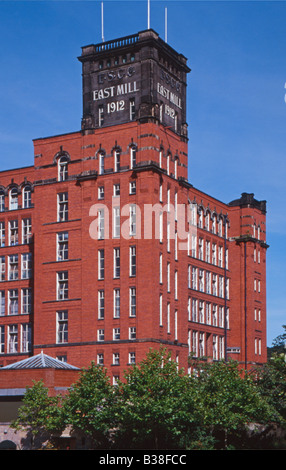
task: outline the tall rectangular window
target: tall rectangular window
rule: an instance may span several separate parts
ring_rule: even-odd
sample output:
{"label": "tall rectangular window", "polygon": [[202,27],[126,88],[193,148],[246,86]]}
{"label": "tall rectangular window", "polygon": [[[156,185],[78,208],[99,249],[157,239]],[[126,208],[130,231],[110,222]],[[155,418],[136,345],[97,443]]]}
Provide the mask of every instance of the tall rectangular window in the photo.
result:
{"label": "tall rectangular window", "polygon": [[4,247],[5,245],[5,223],[6,222],[2,221],[0,223],[0,247]]}
{"label": "tall rectangular window", "polygon": [[12,246],[18,245],[18,220],[13,220],[9,222],[9,245]]}
{"label": "tall rectangular window", "polygon": [[129,250],[129,254],[130,272],[130,276],[136,276],[136,248],[135,246],[131,246]]}
{"label": "tall rectangular window", "polygon": [[137,205],[133,204],[131,205],[130,206],[130,236],[135,236],[136,234],[136,206]]}
{"label": "tall rectangular window", "polygon": [[113,209],[114,231],[113,229],[114,238],[119,238],[120,236],[120,207],[114,207]]}
{"label": "tall rectangular window", "polygon": [[22,314],[31,314],[32,312],[32,292],[31,288],[25,288],[23,289],[22,290]]}
{"label": "tall rectangular window", "polygon": [[104,239],[104,228],[105,230],[104,223],[104,209],[102,208],[98,210],[98,239]]}
{"label": "tall rectangular window", "polygon": [[133,98],[131,99],[130,100],[130,105],[129,103],[130,109],[130,119],[132,122],[135,118],[135,110],[136,112],[135,103],[135,99]]}
{"label": "tall rectangular window", "polygon": [[0,281],[4,281],[5,279],[5,273],[6,269],[5,256],[0,256]]}
{"label": "tall rectangular window", "polygon": [[104,112],[103,105],[100,105],[98,108],[98,115],[99,127],[102,127],[104,123]]}
{"label": "tall rectangular window", "polygon": [[131,287],[129,290],[129,305],[130,303],[129,313],[131,317],[135,317],[136,315],[136,289],[135,287]]}
{"label": "tall rectangular window", "polygon": [[4,316],[6,312],[5,305],[5,291],[3,290],[4,291],[0,291],[0,316]]}
{"label": "tall rectangular window", "polygon": [[64,300],[68,299],[68,272],[66,271],[62,271],[64,272],[58,272],[57,275],[57,300]]}
{"label": "tall rectangular window", "polygon": [[103,153],[101,152],[99,155],[99,174],[102,175],[104,174],[104,163],[105,157]]}
{"label": "tall rectangular window", "polygon": [[97,341],[104,341],[104,329],[98,329],[97,334]]}
{"label": "tall rectangular window", "polygon": [[31,218],[24,218],[22,221],[22,242],[23,244],[27,244],[31,243],[32,239],[32,229]]}
{"label": "tall rectangular window", "polygon": [[69,236],[68,232],[62,232],[57,234],[57,261],[63,261],[68,259],[68,240]]}
{"label": "tall rectangular window", "polygon": [[114,153],[114,171],[116,172],[120,171],[120,153],[117,149]]}
{"label": "tall rectangular window", "polygon": [[21,352],[26,353],[30,352],[31,350],[31,346],[32,342],[31,341],[32,337],[31,332],[31,325],[29,324],[24,324],[22,325],[21,326]]}
{"label": "tall rectangular window", "polygon": [[119,278],[120,276],[120,248],[114,248],[114,278]]}
{"label": "tall rectangular window", "polygon": [[9,315],[18,315],[18,289],[12,289],[8,291],[8,309]]}
{"label": "tall rectangular window", "polygon": [[21,278],[24,279],[30,279],[32,276],[32,253],[25,253],[27,254],[22,254],[21,259]]}
{"label": "tall rectangular window", "polygon": [[130,150],[130,166],[132,170],[135,167],[136,163],[136,149],[135,147],[131,147]]}
{"label": "tall rectangular window", "polygon": [[18,351],[18,326],[16,325],[9,325],[8,328],[8,353],[17,353]]}
{"label": "tall rectangular window", "polygon": [[63,193],[59,193],[57,197],[58,197],[58,222],[68,221],[68,193],[66,192]]}
{"label": "tall rectangular window", "polygon": [[18,255],[16,254],[17,255],[12,255],[8,257],[9,262],[8,267],[8,276],[9,280],[18,280]]}
{"label": "tall rectangular window", "polygon": [[114,289],[114,318],[120,318],[120,289],[116,289],[118,288]]}
{"label": "tall rectangular window", "polygon": [[104,251],[105,250],[101,249],[99,250],[98,251],[98,279],[102,280],[103,278],[104,280],[104,272],[105,268],[104,257]]}
{"label": "tall rectangular window", "polygon": [[68,341],[68,312],[66,311],[61,311],[57,312],[57,342],[58,344],[67,343]]}
{"label": "tall rectangular window", "polygon": [[105,307],[105,301],[104,294],[104,290],[100,290],[99,292],[98,290],[98,319],[104,319]]}
{"label": "tall rectangular window", "polygon": [[5,210],[5,196],[4,191],[0,191],[0,212],[4,212]]}
{"label": "tall rectangular window", "polygon": [[3,354],[5,351],[5,328],[3,324],[1,327],[0,325],[0,354]]}

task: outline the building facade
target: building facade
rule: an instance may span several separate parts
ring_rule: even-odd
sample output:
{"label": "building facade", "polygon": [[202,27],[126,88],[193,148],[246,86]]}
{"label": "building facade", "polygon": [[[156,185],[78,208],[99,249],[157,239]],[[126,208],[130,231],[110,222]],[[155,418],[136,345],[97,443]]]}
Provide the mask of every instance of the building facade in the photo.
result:
{"label": "building facade", "polygon": [[[13,364],[41,353],[81,369],[89,366],[92,360],[105,366],[114,383],[123,378],[124,370],[143,359],[150,348],[166,347],[181,367],[189,371],[189,356],[205,360],[235,359],[247,369],[266,361],[266,203],[255,199],[253,193],[243,193],[240,198],[224,203],[194,187],[188,180],[188,136],[186,112],[187,78],[189,71],[186,58],[172,49],[151,29],[132,36],[82,48],[83,112],[80,131],[34,140],[34,166],[0,172],[0,258],[1,266],[0,357],[2,389],[17,388],[17,377],[23,377],[23,371],[8,375]],[[25,375],[33,379],[33,368]]]}

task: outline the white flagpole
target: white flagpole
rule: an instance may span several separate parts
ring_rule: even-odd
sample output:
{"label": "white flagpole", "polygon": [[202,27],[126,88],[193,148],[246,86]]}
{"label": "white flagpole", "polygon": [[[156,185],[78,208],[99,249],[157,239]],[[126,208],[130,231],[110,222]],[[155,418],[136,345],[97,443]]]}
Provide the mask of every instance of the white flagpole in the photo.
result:
{"label": "white flagpole", "polygon": [[167,44],[167,7],[165,7],[165,41]]}
{"label": "white flagpole", "polygon": [[148,9],[147,7],[148,13],[148,29],[150,29],[150,0],[148,0]]}
{"label": "white flagpole", "polygon": [[101,4],[101,21],[102,37],[102,42],[104,42],[104,27],[103,12],[103,1]]}

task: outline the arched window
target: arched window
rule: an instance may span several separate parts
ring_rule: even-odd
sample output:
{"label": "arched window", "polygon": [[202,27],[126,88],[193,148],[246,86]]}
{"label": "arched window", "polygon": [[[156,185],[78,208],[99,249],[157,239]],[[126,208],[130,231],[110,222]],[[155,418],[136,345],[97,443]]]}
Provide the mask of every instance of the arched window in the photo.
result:
{"label": "arched window", "polygon": [[9,206],[10,210],[14,210],[18,209],[18,192],[17,188],[12,188],[10,191],[10,195]]}
{"label": "arched window", "polygon": [[67,179],[68,175],[68,158],[65,156],[63,156],[59,158],[58,163],[58,180],[60,181],[64,181]]}
{"label": "arched window", "polygon": [[3,212],[5,209],[5,195],[4,190],[1,190],[0,193],[0,212]]}
{"label": "arched window", "polygon": [[23,190],[23,208],[27,208],[31,207],[31,187],[29,186],[25,186]]}

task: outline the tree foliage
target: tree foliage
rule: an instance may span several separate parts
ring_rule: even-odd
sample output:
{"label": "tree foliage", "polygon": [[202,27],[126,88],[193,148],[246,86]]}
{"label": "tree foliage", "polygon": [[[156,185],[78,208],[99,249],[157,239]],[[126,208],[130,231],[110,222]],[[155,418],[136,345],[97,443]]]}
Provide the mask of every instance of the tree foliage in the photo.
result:
{"label": "tree foliage", "polygon": [[172,360],[166,350],[162,348],[158,350],[150,350],[145,359],[140,363],[131,367],[125,374],[123,380],[116,386],[111,385],[106,369],[92,363],[90,367],[82,371],[78,380],[65,396],[50,397],[42,382],[34,383],[33,387],[28,388],[18,418],[14,423],[15,428],[25,427],[31,430],[34,435],[45,432],[58,433],[66,427],[91,439],[93,448],[110,449],[200,449],[229,448],[234,443],[233,436],[245,435],[249,423],[258,423],[263,425],[270,422],[285,423],[285,382],[285,372],[286,364],[282,358],[278,356],[269,364],[252,375],[242,370],[233,362],[221,362],[205,364],[195,364],[197,373],[192,375],[187,374]]}

